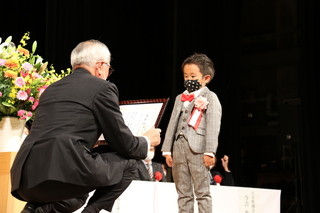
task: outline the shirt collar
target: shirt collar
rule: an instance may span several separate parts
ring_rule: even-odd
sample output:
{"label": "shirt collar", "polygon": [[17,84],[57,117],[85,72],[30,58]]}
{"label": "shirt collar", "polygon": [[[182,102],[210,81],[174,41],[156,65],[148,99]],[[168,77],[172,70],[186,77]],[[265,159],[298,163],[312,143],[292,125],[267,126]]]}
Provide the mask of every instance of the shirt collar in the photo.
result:
{"label": "shirt collar", "polygon": [[195,99],[196,98],[206,86],[200,89],[190,93],[186,90],[182,93],[189,95],[190,94],[194,94]]}

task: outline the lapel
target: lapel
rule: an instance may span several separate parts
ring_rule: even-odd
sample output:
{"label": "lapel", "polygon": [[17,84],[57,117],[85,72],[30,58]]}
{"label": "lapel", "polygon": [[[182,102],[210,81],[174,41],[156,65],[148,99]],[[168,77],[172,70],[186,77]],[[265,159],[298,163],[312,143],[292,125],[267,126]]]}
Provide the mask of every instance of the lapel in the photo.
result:
{"label": "lapel", "polygon": [[153,172],[154,175],[156,171],[159,171],[158,165],[154,162],[152,162],[152,166]]}
{"label": "lapel", "polygon": [[146,166],[142,160],[140,160],[138,164],[139,169],[142,173],[145,178],[149,180],[150,180],[149,174],[147,169]]}
{"label": "lapel", "polygon": [[181,100],[181,95],[180,93],[178,104],[176,110],[176,114],[179,115],[183,107],[183,102]]}
{"label": "lapel", "polygon": [[204,87],[197,97],[203,96],[206,97],[208,92],[209,92],[209,89],[206,87]]}

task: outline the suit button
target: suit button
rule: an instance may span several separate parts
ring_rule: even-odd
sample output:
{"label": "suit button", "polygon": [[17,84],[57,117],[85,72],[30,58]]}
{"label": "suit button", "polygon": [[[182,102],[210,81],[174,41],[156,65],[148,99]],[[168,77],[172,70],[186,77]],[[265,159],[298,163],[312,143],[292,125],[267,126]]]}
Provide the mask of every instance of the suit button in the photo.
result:
{"label": "suit button", "polygon": [[186,127],[182,127],[182,130],[186,129],[184,128]]}
{"label": "suit button", "polygon": [[188,113],[188,110],[185,110],[185,113]]}
{"label": "suit button", "polygon": [[183,119],[183,122],[187,121],[185,120],[187,119]]}

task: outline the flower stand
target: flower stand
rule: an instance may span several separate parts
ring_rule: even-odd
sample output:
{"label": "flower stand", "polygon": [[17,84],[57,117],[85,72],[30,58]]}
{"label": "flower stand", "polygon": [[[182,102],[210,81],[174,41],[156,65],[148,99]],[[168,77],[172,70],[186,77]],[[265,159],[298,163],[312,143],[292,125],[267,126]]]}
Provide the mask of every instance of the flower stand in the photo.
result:
{"label": "flower stand", "polygon": [[21,146],[23,133],[25,127],[26,121],[24,120],[20,120],[19,118],[10,116],[4,116],[0,122],[0,152],[17,152]]}
{"label": "flower stand", "polygon": [[20,213],[23,208],[25,204],[25,202],[23,202],[15,198],[11,195],[11,190],[10,169],[16,155],[16,152],[1,152],[0,155],[0,190],[0,212],[7,213]]}
{"label": "flower stand", "polygon": [[21,145],[22,141],[22,137],[25,125],[25,120],[20,120],[16,117],[4,116],[0,122],[0,190],[0,212],[7,213],[20,213],[26,203],[14,198],[11,194],[11,188],[10,169],[17,153]]}

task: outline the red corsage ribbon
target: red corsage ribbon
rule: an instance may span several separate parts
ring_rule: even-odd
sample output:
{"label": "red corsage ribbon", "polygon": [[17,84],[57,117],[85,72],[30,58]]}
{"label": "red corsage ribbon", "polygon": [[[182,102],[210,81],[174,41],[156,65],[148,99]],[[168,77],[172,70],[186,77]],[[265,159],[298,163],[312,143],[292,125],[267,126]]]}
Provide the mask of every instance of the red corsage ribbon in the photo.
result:
{"label": "red corsage ribbon", "polygon": [[222,181],[222,177],[220,175],[216,175],[213,177],[214,181],[218,184],[216,185],[220,185],[220,184]]}
{"label": "red corsage ribbon", "polygon": [[156,181],[160,181],[162,178],[162,173],[158,171],[156,172],[155,172],[154,176]]}
{"label": "red corsage ribbon", "polygon": [[205,97],[201,96],[197,98],[196,98],[195,102],[195,106],[188,121],[188,124],[194,128],[196,131],[200,123],[203,113],[207,107],[207,106],[209,103]]}

